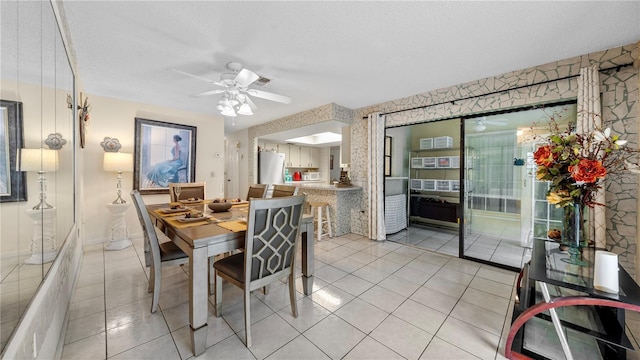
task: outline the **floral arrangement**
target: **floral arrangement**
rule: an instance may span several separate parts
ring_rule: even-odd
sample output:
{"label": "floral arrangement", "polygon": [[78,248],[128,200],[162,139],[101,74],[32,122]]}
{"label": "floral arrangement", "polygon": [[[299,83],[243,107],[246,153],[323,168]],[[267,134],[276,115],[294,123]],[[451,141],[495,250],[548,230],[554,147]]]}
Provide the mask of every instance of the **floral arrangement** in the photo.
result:
{"label": "floral arrangement", "polygon": [[574,126],[569,125],[563,131],[556,122],[554,116],[550,116],[549,125],[550,134],[545,138],[545,143],[538,147],[534,154],[534,159],[537,166],[537,179],[551,181],[551,184],[546,199],[557,207],[563,207],[574,204],[580,204],[592,207],[599,205],[605,205],[595,202],[595,195],[601,187],[601,180],[609,173],[615,173],[622,170],[638,171],[637,157],[638,151],[625,147],[628,141],[620,139],[620,135],[612,135],[610,128],[603,129],[595,129],[591,134],[578,134],[574,132]]}

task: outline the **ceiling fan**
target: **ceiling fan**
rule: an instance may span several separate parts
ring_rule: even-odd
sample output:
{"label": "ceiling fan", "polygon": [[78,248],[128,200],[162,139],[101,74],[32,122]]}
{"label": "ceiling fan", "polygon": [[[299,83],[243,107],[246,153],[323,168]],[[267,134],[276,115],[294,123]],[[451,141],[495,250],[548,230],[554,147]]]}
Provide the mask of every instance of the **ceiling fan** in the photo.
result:
{"label": "ceiling fan", "polygon": [[480,132],[485,130],[486,129],[486,125],[492,125],[503,126],[507,124],[506,119],[503,119],[489,120],[484,116],[479,118],[475,119],[475,131]]}
{"label": "ceiling fan", "polygon": [[219,81],[212,80],[182,71],[175,69],[171,69],[175,72],[204,81],[222,87],[222,89],[211,90],[191,95],[191,97],[204,97],[219,94],[223,94],[216,107],[220,112],[224,116],[234,117],[238,115],[253,115],[252,111],[258,108],[249,96],[251,96],[281,103],[288,104],[292,101],[290,97],[251,88],[249,86],[259,80],[262,82],[268,82],[268,79],[262,80],[262,78],[254,72],[245,68],[239,62],[230,62],[225,66],[232,72],[222,73]]}

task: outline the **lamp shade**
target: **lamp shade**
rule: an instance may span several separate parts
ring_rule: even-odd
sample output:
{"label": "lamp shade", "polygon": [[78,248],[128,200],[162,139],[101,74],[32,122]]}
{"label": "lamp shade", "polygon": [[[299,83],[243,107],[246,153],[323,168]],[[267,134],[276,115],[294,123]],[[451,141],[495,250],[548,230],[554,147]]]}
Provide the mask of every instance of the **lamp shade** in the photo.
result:
{"label": "lamp shade", "polygon": [[128,153],[112,152],[104,152],[103,167],[104,171],[117,172],[133,172],[133,158],[132,154]]}
{"label": "lamp shade", "polygon": [[39,148],[30,149],[24,148],[20,149],[19,160],[19,171],[37,171],[52,172],[57,171],[58,163],[58,152],[55,150]]}
{"label": "lamp shade", "polygon": [[240,107],[237,113],[241,115],[253,115],[253,113],[249,104],[245,102]]}

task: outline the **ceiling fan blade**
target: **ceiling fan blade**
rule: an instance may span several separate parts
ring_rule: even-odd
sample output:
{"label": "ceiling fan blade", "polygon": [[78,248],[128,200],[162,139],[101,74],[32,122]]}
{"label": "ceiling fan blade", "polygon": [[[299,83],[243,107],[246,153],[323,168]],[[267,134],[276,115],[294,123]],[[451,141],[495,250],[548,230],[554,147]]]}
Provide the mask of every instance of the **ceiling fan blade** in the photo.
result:
{"label": "ceiling fan blade", "polygon": [[207,91],[200,93],[189,95],[191,97],[203,97],[218,94],[223,93],[227,90],[223,89],[219,89],[217,90],[213,90]]}
{"label": "ceiling fan blade", "polygon": [[202,77],[189,73],[176,69],[170,69],[170,70],[183,75],[197,79],[205,81],[209,83],[213,82],[214,81],[203,77]]}
{"label": "ceiling fan blade", "polygon": [[187,76],[210,83],[216,85],[226,87],[227,85],[220,82],[202,77],[192,74],[180,70],[174,69],[170,69],[173,71],[180,74]]}
{"label": "ceiling fan blade", "polygon": [[256,110],[257,108],[257,107],[254,102],[253,102],[249,96],[245,96],[245,100],[248,105],[249,103],[249,105],[252,110]]}
{"label": "ceiling fan blade", "polygon": [[253,89],[248,89],[244,91],[253,96],[273,101],[282,103],[287,104],[291,103],[291,98],[285,96],[267,92],[261,90]]}
{"label": "ceiling fan blade", "polygon": [[242,87],[246,87],[253,83],[255,81],[260,78],[259,76],[250,70],[243,68],[236,76],[234,80],[238,86]]}

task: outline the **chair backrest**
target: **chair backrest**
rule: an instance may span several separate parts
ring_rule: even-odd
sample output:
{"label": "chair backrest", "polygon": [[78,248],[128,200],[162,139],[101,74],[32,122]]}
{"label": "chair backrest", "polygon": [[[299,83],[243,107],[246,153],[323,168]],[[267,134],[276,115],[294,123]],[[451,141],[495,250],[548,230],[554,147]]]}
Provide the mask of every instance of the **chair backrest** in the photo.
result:
{"label": "chair backrest", "polygon": [[[142,198],[138,190],[133,190],[130,194],[137,212],[139,220],[143,230],[145,245],[145,261],[147,262],[146,267],[151,265],[149,261],[153,261],[155,267],[161,267],[161,258],[158,238],[157,237],[153,223]],[[149,251],[151,254],[150,258],[147,256]]]}
{"label": "chair backrest", "polygon": [[174,189],[175,186],[181,186],[180,200],[185,200],[191,198],[204,200],[206,197],[206,182],[193,182],[191,183],[169,183],[169,187],[170,201],[173,202],[177,201]]}
{"label": "chair backrest", "polygon": [[267,184],[255,184],[250,186],[248,192],[246,200],[250,200],[252,198],[263,198],[266,196],[267,190]]}
{"label": "chair backrest", "polygon": [[285,185],[279,185],[275,184],[273,187],[273,191],[272,196],[273,198],[280,197],[293,196],[297,195],[298,191],[299,188],[297,186]]}
{"label": "chair backrest", "polygon": [[293,271],[300,227],[306,195],[282,198],[250,199],[245,246],[245,284],[252,290],[259,288],[271,282],[276,278],[280,278],[290,271]]}

